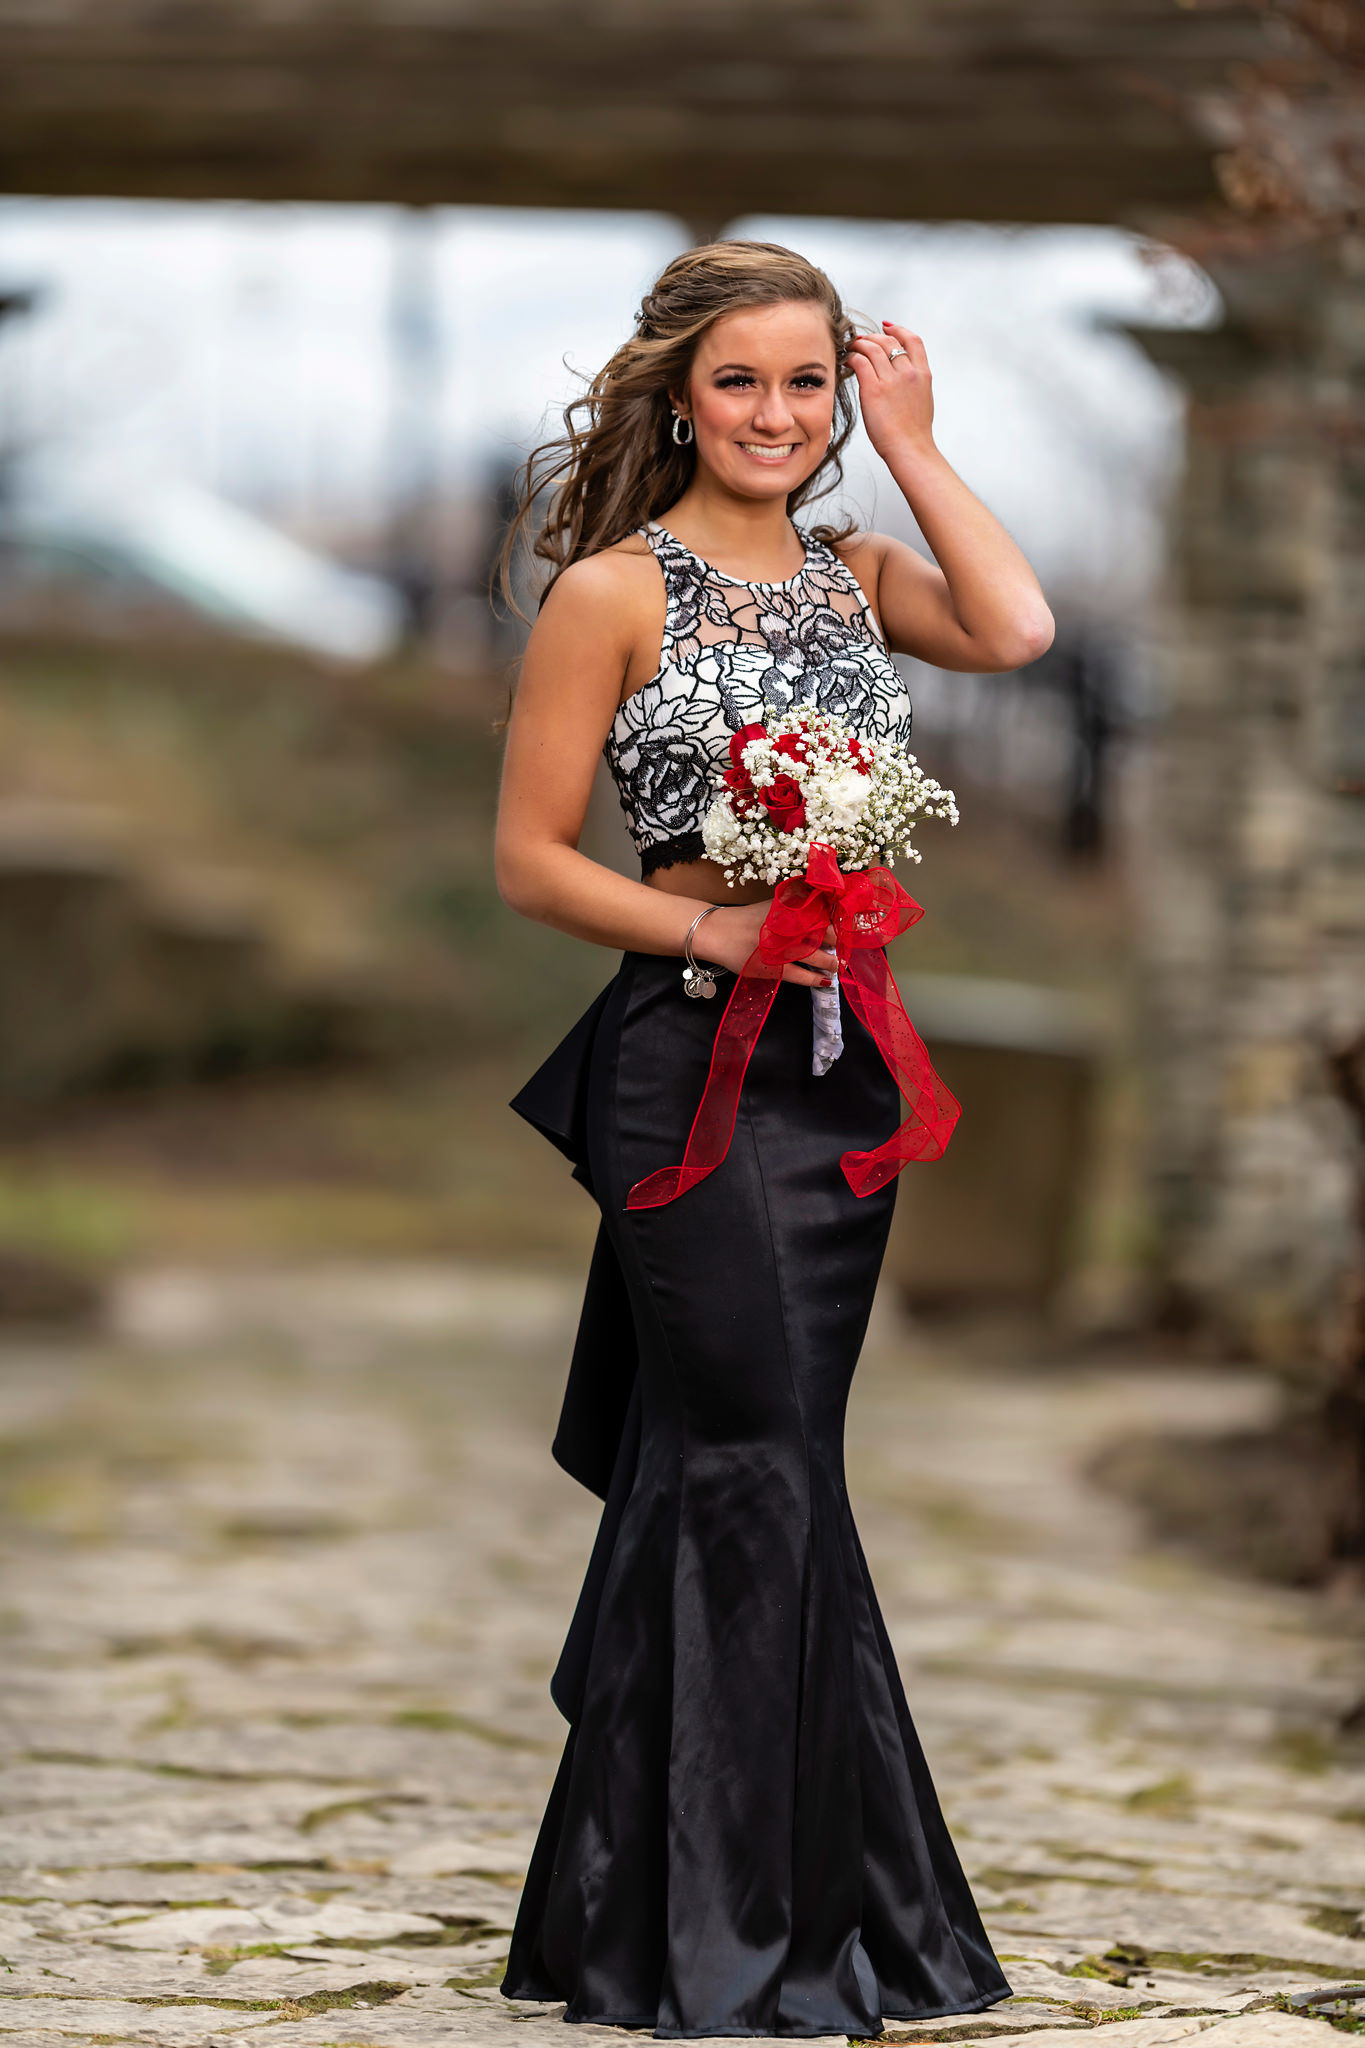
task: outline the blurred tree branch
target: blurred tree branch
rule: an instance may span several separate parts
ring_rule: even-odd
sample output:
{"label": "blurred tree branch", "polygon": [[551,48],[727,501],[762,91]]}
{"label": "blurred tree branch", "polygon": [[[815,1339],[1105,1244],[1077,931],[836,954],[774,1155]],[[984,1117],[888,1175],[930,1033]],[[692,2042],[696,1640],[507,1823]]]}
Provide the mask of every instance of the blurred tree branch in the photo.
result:
{"label": "blurred tree branch", "polygon": [[[1271,58],[1237,65],[1222,89],[1200,95],[1190,111],[1215,151],[1214,169],[1229,216],[1223,221],[1207,215],[1195,225],[1192,252],[1250,253],[1259,241],[1278,246],[1359,231],[1365,216],[1365,0],[1252,0],[1280,47]],[[1222,9],[1229,0],[1176,0],[1186,11]]]}

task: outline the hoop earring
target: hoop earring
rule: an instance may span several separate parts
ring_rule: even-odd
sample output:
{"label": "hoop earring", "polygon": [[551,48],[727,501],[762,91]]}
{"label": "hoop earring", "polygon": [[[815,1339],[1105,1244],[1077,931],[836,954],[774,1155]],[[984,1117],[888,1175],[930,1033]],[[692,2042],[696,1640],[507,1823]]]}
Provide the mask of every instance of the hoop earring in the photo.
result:
{"label": "hoop earring", "polygon": [[[688,446],[694,438],[694,428],[690,418],[685,418],[675,408],[673,412],[672,439],[677,446]],[[686,432],[680,432],[680,428],[685,428]]]}

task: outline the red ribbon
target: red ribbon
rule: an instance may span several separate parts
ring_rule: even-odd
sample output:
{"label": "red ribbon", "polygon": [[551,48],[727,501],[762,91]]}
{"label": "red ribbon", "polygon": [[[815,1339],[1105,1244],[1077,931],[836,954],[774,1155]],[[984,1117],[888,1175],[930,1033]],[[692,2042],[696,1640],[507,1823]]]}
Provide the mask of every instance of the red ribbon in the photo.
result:
{"label": "red ribbon", "polygon": [[843,874],[833,848],[819,841],[810,847],[804,878],[790,877],[779,883],[756,946],[743,967],[720,1020],[704,1091],[692,1124],[681,1164],[657,1170],[631,1186],[626,1209],[661,1207],[700,1182],[724,1159],[731,1141],[742,1084],[752,1051],[774,1000],[783,965],[821,948],[827,927],[833,927],[841,981],[856,1015],[873,1037],[911,1112],[890,1138],[871,1151],[846,1151],[839,1161],[852,1192],[861,1198],[888,1183],[908,1161],[941,1158],[960,1113],[960,1106],[935,1071],[909,1018],[881,947],[922,918],[923,911],[884,866]]}

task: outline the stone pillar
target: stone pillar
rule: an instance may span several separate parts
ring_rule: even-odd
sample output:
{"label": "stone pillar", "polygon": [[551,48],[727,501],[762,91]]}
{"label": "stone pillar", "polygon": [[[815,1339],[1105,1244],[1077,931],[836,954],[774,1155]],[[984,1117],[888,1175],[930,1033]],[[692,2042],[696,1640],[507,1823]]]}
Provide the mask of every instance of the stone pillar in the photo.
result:
{"label": "stone pillar", "polygon": [[1189,397],[1187,464],[1176,510],[1162,705],[1149,758],[1139,893],[1146,907],[1151,1169],[1167,1298],[1302,1385],[1321,1391],[1336,1370],[1330,1336],[1359,1247],[1357,1133],[1333,1083],[1332,1054],[1365,1030],[1365,387],[1365,278],[1359,252],[1348,247],[1210,266],[1228,307],[1225,324],[1211,333],[1142,332],[1147,352],[1182,379]]}

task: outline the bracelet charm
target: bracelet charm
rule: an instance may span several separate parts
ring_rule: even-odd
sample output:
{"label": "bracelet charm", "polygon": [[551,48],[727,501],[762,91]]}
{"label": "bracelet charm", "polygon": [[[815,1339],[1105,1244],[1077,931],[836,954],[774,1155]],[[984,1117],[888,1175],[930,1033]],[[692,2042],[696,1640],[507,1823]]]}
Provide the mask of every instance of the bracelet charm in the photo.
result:
{"label": "bracelet charm", "polygon": [[691,997],[713,998],[716,993],[716,984],[713,973],[708,967],[699,964],[695,967],[689,966],[683,969],[683,980],[685,993]]}

